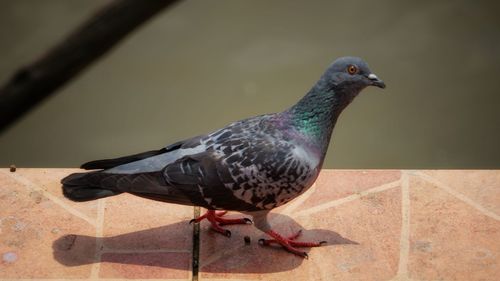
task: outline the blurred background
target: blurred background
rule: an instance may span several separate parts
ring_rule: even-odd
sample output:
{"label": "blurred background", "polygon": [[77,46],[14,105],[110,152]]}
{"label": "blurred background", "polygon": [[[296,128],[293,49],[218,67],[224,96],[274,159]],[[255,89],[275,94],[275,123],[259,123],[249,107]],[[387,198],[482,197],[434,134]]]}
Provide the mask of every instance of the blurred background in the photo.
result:
{"label": "blurred background", "polygon": [[[498,1],[339,1],[325,0],[303,1],[185,0],[161,13],[135,31],[106,55],[0,135],[0,167],[15,164],[19,167],[76,167],[86,161],[120,156],[159,148],[176,141],[213,130],[239,119],[286,109],[304,95],[334,58],[347,55],[360,56],[368,62],[375,73],[387,83],[387,89],[368,88],[344,112],[336,126],[325,164],[325,168],[500,168],[500,22]],[[83,0],[0,0],[0,82],[4,83],[17,68],[33,61],[109,1]]]}

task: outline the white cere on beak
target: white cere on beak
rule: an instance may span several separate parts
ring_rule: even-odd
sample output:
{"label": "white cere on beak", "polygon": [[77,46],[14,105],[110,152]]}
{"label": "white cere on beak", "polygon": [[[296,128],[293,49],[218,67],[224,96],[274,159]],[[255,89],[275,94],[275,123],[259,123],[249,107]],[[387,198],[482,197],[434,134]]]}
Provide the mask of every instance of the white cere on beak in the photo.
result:
{"label": "white cere on beak", "polygon": [[371,80],[378,80],[378,77],[374,74],[372,73],[368,75],[368,78]]}

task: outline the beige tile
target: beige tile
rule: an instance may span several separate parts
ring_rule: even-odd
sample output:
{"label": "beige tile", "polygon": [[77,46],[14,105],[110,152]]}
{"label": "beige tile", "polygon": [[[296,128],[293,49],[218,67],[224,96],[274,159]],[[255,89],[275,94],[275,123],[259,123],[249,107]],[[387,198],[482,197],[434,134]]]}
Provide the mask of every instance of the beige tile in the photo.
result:
{"label": "beige tile", "polygon": [[177,205],[150,200],[127,194],[122,194],[117,196],[106,199],[104,220],[103,235],[105,237],[103,245],[106,249],[149,250],[167,249],[178,250],[191,250],[192,246],[192,232],[193,226],[189,224],[189,220],[193,218],[193,207]]}
{"label": "beige tile", "polygon": [[[411,196],[410,211],[410,242],[409,273],[411,278],[426,280],[496,280],[500,274],[500,222],[489,217],[437,187],[419,178],[411,177],[410,192]],[[451,174],[458,178],[463,175],[465,183],[469,177],[468,172],[462,173],[451,172],[440,175],[451,180]],[[480,185],[470,185],[470,188],[479,189]],[[487,189],[483,192],[492,191]]]}
{"label": "beige tile", "polygon": [[190,269],[191,261],[191,253],[167,253],[107,253],[102,255],[102,262],[99,277],[104,278],[129,279],[159,279],[166,280],[170,279],[183,280],[191,280],[191,273]]}
{"label": "beige tile", "polygon": [[[5,208],[0,209],[1,229],[0,253],[3,259],[0,265],[0,278],[90,278],[93,269],[98,268],[95,277],[100,276],[107,278],[160,278],[189,279],[191,272],[192,225],[187,224],[193,213],[193,208],[150,201],[127,195],[101,200],[100,204],[105,206],[103,227],[99,225],[97,201],[78,203],[69,201],[62,196],[61,191],[60,179],[70,173],[79,170],[71,169],[18,169],[13,175],[3,168],[0,174],[0,201]],[[100,256],[100,251],[96,253],[96,246],[101,245],[107,251]],[[102,265],[95,267],[98,255],[102,258]],[[100,232],[104,232],[104,238],[98,238]]]}
{"label": "beige tile", "polygon": [[[11,177],[7,169],[0,169],[0,200],[1,204],[0,213],[0,254],[2,258],[0,265],[0,279],[5,278],[85,278],[89,277],[95,249],[95,240],[77,239],[79,235],[95,235],[95,228],[83,220],[73,215],[41,194],[35,192],[30,188]],[[31,177],[33,171],[22,173],[27,178]],[[52,174],[48,173],[44,177],[51,178]]]}
{"label": "beige tile", "polygon": [[316,182],[316,186],[321,186],[323,190],[328,192],[314,193],[311,197],[302,204],[302,208],[307,208],[319,205],[327,202],[345,197],[354,194],[388,183],[400,180],[401,172],[397,170],[322,170]]}
{"label": "beige tile", "polygon": [[[401,219],[401,194],[399,187],[375,194],[371,194],[346,204],[307,215],[292,217],[275,213],[271,217],[271,224],[281,233],[287,235],[304,228],[304,235],[298,240],[307,241],[327,240],[331,245],[318,248],[306,249],[310,257],[307,261],[280,249],[264,248],[257,244],[258,239],[265,236],[251,226],[227,226],[234,233],[230,239],[210,231],[206,222],[202,223],[200,260],[201,264],[201,280],[234,279],[280,280],[287,280],[293,276],[293,280],[382,280],[391,278],[396,274],[399,255],[399,246]],[[315,192],[326,193],[331,192],[327,185],[320,183]],[[245,235],[252,237],[252,245],[246,246],[242,240]]]}
{"label": "beige tile", "polygon": [[[21,176],[57,198],[61,200],[72,208],[92,219],[95,220],[97,216],[97,201],[91,201],[83,203],[79,202],[73,202],[63,197],[60,180],[72,173],[85,172],[85,170],[77,169],[66,169],[52,168],[48,169],[30,168],[17,168],[15,175]],[[39,192],[34,191],[30,196],[34,200],[38,200]]]}
{"label": "beige tile", "polygon": [[[233,234],[230,239],[210,231],[207,221],[201,223],[200,280],[389,280],[396,276],[400,255],[402,260],[408,259],[407,274],[397,277],[403,280],[493,280],[500,275],[500,222],[498,218],[500,171],[426,171],[411,173],[409,192],[409,240],[401,236],[402,196],[399,183],[381,188],[374,188],[400,179],[400,171],[354,171],[324,170],[317,182],[316,187],[296,200],[273,211],[270,220],[275,229],[286,235],[304,228],[304,234],[299,240],[327,240],[331,245],[306,250],[310,256],[309,260],[304,260],[277,248],[263,248],[257,244],[258,239],[266,236],[250,225],[226,226]],[[14,174],[0,168],[0,279],[84,278],[99,279],[166,279],[191,280],[192,225],[187,224],[193,213],[193,208],[152,201],[128,195],[121,195],[96,202],[77,203],[64,199],[60,191],[60,179],[77,169],[20,169]],[[401,237],[409,243],[409,253],[399,251]],[[247,235],[251,237],[252,243],[247,246],[242,239]],[[103,211],[102,221],[98,213],[99,205]],[[230,213],[229,217],[242,216],[237,213]],[[96,257],[100,257],[101,263],[95,263]]]}
{"label": "beige tile", "polygon": [[500,170],[428,170],[422,172],[438,180],[451,188],[464,195],[485,208],[499,215],[500,215]]}
{"label": "beige tile", "polygon": [[170,204],[141,198],[126,193],[118,196],[107,198],[105,204],[102,245],[105,252],[101,257],[102,262],[100,269],[99,276],[105,278],[148,279],[152,278],[171,279],[189,279],[191,275],[193,226],[188,223],[193,217],[193,207]]}

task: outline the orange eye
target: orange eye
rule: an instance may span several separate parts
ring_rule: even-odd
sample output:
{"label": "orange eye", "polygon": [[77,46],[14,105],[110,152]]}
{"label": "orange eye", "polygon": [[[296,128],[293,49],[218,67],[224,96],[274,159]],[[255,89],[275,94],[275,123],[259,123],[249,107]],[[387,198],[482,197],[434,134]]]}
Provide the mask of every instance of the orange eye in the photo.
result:
{"label": "orange eye", "polygon": [[356,73],[357,73],[358,70],[356,66],[352,65],[349,65],[347,69],[348,73],[352,75]]}

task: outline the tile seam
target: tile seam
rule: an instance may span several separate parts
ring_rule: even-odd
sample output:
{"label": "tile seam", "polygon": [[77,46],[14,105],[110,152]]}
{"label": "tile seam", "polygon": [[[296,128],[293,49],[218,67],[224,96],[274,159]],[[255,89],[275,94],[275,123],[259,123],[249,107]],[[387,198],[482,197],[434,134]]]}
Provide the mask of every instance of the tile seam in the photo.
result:
{"label": "tile seam", "polygon": [[[200,224],[198,223],[193,223],[193,237],[192,258],[191,272],[192,278],[190,278],[194,281],[198,281],[199,279],[199,272],[200,264],[199,260],[200,248]],[[193,210],[193,218],[195,219],[199,217],[200,215],[200,207],[194,205]]]}
{"label": "tile seam", "polygon": [[23,176],[13,173],[7,173],[1,170],[0,172],[10,177],[22,185],[31,190],[41,192],[43,196],[62,208],[71,214],[85,221],[90,224],[94,227],[97,227],[97,222],[93,219],[84,214],[70,206],[60,199],[55,196],[49,192],[40,187],[36,184],[30,180]]}
{"label": "tile seam", "polygon": [[382,192],[394,188],[399,187],[401,183],[401,180],[397,180],[392,182],[380,185],[361,192],[357,193],[332,201],[318,205],[302,211],[296,213],[296,216],[300,216],[309,215],[337,206],[359,199],[367,195]]}
{"label": "tile seam", "polygon": [[455,190],[444,183],[438,180],[433,177],[421,172],[414,172],[414,176],[415,175],[445,191],[451,195],[477,210],[481,213],[498,221],[500,221],[500,215],[498,215],[492,211],[489,210],[484,207],[463,194]]}
{"label": "tile seam", "polygon": [[408,279],[408,268],[409,250],[410,228],[410,213],[409,176],[406,171],[402,171],[401,184],[401,215],[402,213],[401,222],[400,247],[400,251],[397,276],[401,279],[404,280]]}
{"label": "tile seam", "polygon": [[101,199],[97,201],[98,207],[97,212],[97,218],[96,237],[96,241],[95,258],[93,266],[92,264],[90,279],[93,280],[99,280],[99,276],[101,263],[101,259],[103,242],[103,230],[105,205],[106,199]]}

